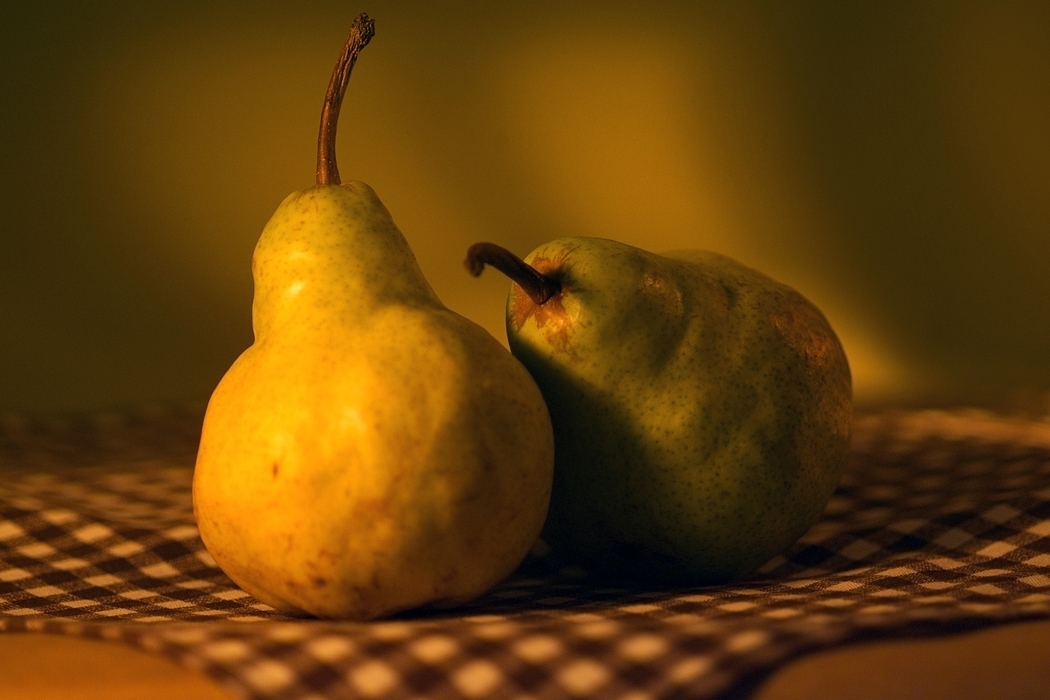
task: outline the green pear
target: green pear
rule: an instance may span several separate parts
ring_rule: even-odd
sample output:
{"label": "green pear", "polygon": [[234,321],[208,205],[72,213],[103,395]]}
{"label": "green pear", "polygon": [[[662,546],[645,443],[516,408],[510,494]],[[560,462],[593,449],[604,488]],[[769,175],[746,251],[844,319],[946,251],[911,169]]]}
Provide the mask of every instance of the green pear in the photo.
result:
{"label": "green pear", "polygon": [[717,583],[748,573],[790,545],[819,518],[838,481],[846,460],[852,425],[851,376],[845,353],[824,315],[798,292],[713,251],[677,251],[658,255],[610,240],[578,237],[559,239],[538,247],[523,261],[494,244],[477,244],[468,254],[467,265],[476,276],[488,262],[515,280],[507,307],[507,330],[511,350],[532,373],[545,397],[554,426],[556,463],[550,510],[542,536],[555,552],[608,572],[672,583]]}
{"label": "green pear", "polygon": [[340,182],[333,144],[339,108],[355,58],[375,30],[364,14],[354,24],[325,101],[319,145],[318,185],[287,197],[261,233],[252,261],[255,291],[252,313],[255,340],[221,379],[208,404],[193,480],[193,504],[201,538],[215,561],[243,589],[279,610],[328,618],[369,619],[428,604],[446,606],[473,600],[509,574],[522,560],[539,535],[548,505],[553,470],[553,434],[542,396],[526,369],[484,329],[444,307],[423,275],[408,244],[372,188],[361,182]]}

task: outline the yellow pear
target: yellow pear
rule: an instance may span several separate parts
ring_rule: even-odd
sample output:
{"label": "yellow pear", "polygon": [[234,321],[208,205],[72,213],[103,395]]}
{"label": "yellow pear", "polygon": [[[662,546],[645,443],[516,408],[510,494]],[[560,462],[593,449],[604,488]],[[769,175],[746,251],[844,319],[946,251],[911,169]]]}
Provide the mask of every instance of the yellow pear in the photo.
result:
{"label": "yellow pear", "polygon": [[372,188],[361,182],[341,182],[335,160],[335,129],[342,99],[356,56],[374,34],[374,22],[362,14],[354,23],[326,95],[319,138],[318,185],[289,195],[266,225],[253,255],[255,342],[233,364],[214,391],[207,408],[193,482],[194,511],[203,542],[220,567],[243,589],[280,610],[329,618],[368,619],[428,604],[453,605],[479,596],[510,573],[531,548],[545,520],[552,480],[554,436],[541,394],[527,371],[486,330],[444,307],[424,277],[409,246]]}

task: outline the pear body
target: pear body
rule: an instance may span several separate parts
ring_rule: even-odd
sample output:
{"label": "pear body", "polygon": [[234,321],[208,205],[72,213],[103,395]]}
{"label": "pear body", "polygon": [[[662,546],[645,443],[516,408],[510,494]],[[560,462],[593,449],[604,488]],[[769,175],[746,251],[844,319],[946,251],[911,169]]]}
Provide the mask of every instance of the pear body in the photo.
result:
{"label": "pear body", "polygon": [[313,187],[287,197],[264,229],[253,256],[255,342],[233,364],[214,391],[207,408],[193,482],[194,509],[203,542],[220,567],[246,591],[280,610],[329,618],[369,619],[428,604],[453,605],[479,596],[511,572],[533,544],[544,521],[551,487],[552,433],[543,399],[527,371],[485,330],[442,306],[423,276],[408,245],[373,190],[361,182]]}
{"label": "pear body", "polygon": [[846,461],[852,422],[851,377],[844,350],[823,315],[797,292],[720,254],[700,251],[679,251],[659,255],[602,238],[563,238],[540,246],[525,259],[536,269],[561,281],[561,292],[539,307],[515,285],[508,302],[507,327],[511,350],[533,374],[547,402],[555,432],[556,460],[553,493],[543,537],[555,552],[614,573],[666,582],[716,583],[748,573],[790,545],[817,520],[832,494]]}

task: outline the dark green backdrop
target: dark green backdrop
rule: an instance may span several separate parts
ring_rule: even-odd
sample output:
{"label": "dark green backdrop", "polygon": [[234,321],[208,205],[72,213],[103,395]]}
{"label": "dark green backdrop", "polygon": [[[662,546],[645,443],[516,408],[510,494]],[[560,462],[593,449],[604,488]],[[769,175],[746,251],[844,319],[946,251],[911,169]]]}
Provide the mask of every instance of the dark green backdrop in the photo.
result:
{"label": "dark green backdrop", "polygon": [[504,281],[491,274],[473,281],[459,267],[466,245],[486,238],[522,252],[561,234],[605,235],[650,248],[705,247],[722,250],[789,282],[814,299],[839,329],[854,367],[859,403],[981,401],[997,395],[1042,394],[1050,385],[1050,9],[1046,2],[791,3],[609,2],[551,3],[271,2],[8,2],[0,16],[0,410],[61,410],[203,398],[250,340],[250,250],[266,219],[285,195],[312,182],[315,131],[322,93],[350,20],[363,9],[377,19],[377,37],[358,62],[339,136],[343,176],[372,183],[404,230],[439,295],[500,337]]}

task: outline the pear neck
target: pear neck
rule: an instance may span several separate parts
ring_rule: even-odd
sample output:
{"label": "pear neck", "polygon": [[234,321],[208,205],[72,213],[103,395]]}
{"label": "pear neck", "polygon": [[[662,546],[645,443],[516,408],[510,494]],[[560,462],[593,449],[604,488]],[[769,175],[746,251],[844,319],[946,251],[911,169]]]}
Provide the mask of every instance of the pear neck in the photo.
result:
{"label": "pear neck", "polygon": [[396,304],[419,307],[440,306],[440,301],[426,280],[406,240],[393,221],[389,212],[367,184],[350,181],[341,186],[316,186],[290,195],[274,214],[259,239],[253,258],[253,274],[256,294],[253,312],[257,330],[283,324],[286,319],[315,319],[319,316],[353,318],[370,313],[378,307]]}

